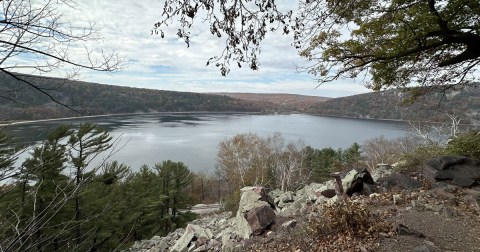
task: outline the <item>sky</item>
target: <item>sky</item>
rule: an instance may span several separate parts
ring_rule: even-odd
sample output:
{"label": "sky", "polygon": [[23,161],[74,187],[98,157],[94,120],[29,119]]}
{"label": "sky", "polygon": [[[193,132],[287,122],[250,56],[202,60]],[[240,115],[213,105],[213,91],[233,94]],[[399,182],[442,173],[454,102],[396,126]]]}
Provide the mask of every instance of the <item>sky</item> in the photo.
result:
{"label": "sky", "polygon": [[[195,20],[189,49],[184,42],[176,37],[175,32],[167,33],[164,39],[157,35],[152,35],[151,31],[154,23],[160,20],[164,2],[160,0],[144,0],[140,1],[124,0],[78,0],[76,7],[65,12],[64,19],[69,20],[78,25],[94,23],[102,39],[88,46],[103,49],[107,51],[114,50],[126,59],[121,70],[113,73],[83,71],[79,77],[80,80],[98,83],[176,91],[201,92],[289,93],[315,96],[338,97],[368,92],[364,86],[351,80],[340,80],[333,83],[323,84],[319,87],[313,76],[306,73],[298,73],[296,66],[304,66],[308,63],[298,55],[296,51],[291,45],[292,37],[279,34],[268,34],[262,45],[262,52],[259,59],[260,67],[258,71],[253,71],[246,67],[240,69],[235,66],[227,76],[223,77],[215,66],[206,66],[207,60],[211,57],[219,54],[223,48],[224,41],[211,35],[207,25]],[[283,1],[288,5],[289,1]]]}

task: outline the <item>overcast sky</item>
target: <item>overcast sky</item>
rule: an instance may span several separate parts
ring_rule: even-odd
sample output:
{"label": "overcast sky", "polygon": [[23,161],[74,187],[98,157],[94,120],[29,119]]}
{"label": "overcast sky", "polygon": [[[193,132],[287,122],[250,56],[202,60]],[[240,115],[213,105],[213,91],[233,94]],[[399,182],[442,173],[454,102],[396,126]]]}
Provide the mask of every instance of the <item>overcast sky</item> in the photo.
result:
{"label": "overcast sky", "polygon": [[311,75],[296,72],[296,66],[301,66],[306,64],[291,45],[292,37],[278,34],[270,34],[263,43],[259,71],[252,71],[246,67],[240,68],[234,67],[228,76],[222,77],[215,66],[206,66],[206,61],[211,57],[217,55],[221,52],[223,40],[211,36],[207,26],[196,20],[196,25],[189,49],[174,33],[166,33],[166,38],[162,39],[157,35],[151,35],[153,24],[161,19],[163,0],[144,0],[140,1],[124,0],[79,0],[76,10],[66,13],[65,18],[77,22],[94,22],[102,38],[101,42],[94,44],[108,50],[115,50],[127,60],[124,69],[111,74],[90,72],[85,72],[80,75],[81,80],[107,84],[168,90],[199,92],[239,92],[262,93],[288,93],[319,96],[336,97],[368,92],[366,88],[361,85],[350,80],[345,80],[334,83],[326,84],[316,88],[318,84]]}

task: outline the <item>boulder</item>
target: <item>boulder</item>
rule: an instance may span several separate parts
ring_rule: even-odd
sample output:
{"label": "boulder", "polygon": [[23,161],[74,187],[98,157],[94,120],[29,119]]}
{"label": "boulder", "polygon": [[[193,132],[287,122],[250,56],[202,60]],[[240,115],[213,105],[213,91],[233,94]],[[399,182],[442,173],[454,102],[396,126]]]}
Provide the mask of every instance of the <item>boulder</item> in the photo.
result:
{"label": "boulder", "polygon": [[284,193],[282,190],[279,189],[275,189],[269,192],[268,191],[268,195],[273,199],[276,199],[277,198]]}
{"label": "boulder", "polygon": [[394,188],[396,188],[400,190],[405,189],[409,190],[421,188],[421,183],[410,176],[406,174],[395,172],[386,177],[379,179],[378,183],[382,186],[384,191],[390,191]]}
{"label": "boulder", "polygon": [[475,159],[470,157],[460,156],[444,156],[436,158],[427,161],[427,166],[431,169],[427,169],[424,173],[424,177],[428,178],[435,181],[449,181],[453,184],[464,187],[469,187],[480,184],[480,160]]}
{"label": "boulder", "polygon": [[318,192],[317,193],[317,197],[324,196],[322,197],[330,198],[334,198],[332,197],[336,196],[336,192],[335,189],[328,189]]}
{"label": "boulder", "polygon": [[344,190],[348,196],[352,196],[355,193],[362,193],[363,195],[363,187],[364,183],[369,184],[374,184],[374,181],[371,175],[368,171],[367,169],[358,170],[354,169],[353,169],[347,173],[343,179],[342,177],[342,185]]}
{"label": "boulder", "polygon": [[289,203],[294,201],[294,196],[292,192],[290,191],[288,191],[280,195],[274,200],[277,206],[281,208],[283,208],[285,205],[285,203]]}
{"label": "boulder", "polygon": [[[264,230],[258,230],[269,226],[275,218],[274,205],[273,201],[266,191],[263,187],[246,187],[241,189],[241,198],[239,203],[239,207],[233,225],[235,227],[235,231],[237,235],[244,239],[248,239],[252,233],[260,233]],[[255,224],[255,226],[251,226],[250,223]],[[271,223],[264,224],[269,221]],[[250,215],[250,222],[248,219]],[[252,213],[248,212],[252,211]]]}
{"label": "boulder", "polygon": [[274,222],[276,216],[274,211],[271,207],[267,206],[263,206],[259,207],[256,207],[247,212],[246,219],[250,227],[253,234],[255,235],[259,235],[269,226]]}
{"label": "boulder", "polygon": [[204,229],[197,225],[188,224],[183,235],[176,242],[173,247],[171,251],[180,252],[185,252],[194,248],[196,244],[192,243],[192,240],[196,240],[200,238],[211,239],[213,235],[209,229]]}
{"label": "boulder", "polygon": [[380,179],[389,176],[392,172],[393,174],[393,168],[391,165],[387,164],[377,164],[375,170],[374,169],[371,173],[372,179],[376,182]]}

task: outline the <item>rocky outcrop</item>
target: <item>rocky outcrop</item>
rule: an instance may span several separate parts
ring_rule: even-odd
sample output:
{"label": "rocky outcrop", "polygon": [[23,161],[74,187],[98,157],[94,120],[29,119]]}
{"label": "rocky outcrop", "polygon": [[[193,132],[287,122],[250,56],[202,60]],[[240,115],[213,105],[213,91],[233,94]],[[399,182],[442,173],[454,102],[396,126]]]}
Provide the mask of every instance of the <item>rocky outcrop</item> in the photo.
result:
{"label": "rocky outcrop", "polygon": [[221,238],[225,230],[232,227],[232,223],[230,218],[231,214],[226,212],[225,213],[208,216],[192,221],[185,229],[181,228],[171,232],[167,236],[163,237],[155,236],[148,240],[137,241],[128,251],[143,252],[153,252],[182,251],[220,251],[222,246]]}
{"label": "rocky outcrop", "polygon": [[[195,247],[196,246],[195,241],[206,241],[212,238],[213,236],[212,232],[207,228],[203,228],[197,225],[188,224],[183,235],[178,239],[172,248],[172,251],[177,252],[181,252],[192,251]],[[203,245],[207,242],[201,242],[204,243],[200,245]]]}
{"label": "rocky outcrop", "polygon": [[455,185],[463,187],[471,187],[480,184],[480,160],[468,157],[462,156],[443,156],[436,158],[432,159],[427,162],[427,168],[424,172],[424,176],[432,181],[447,181]]}

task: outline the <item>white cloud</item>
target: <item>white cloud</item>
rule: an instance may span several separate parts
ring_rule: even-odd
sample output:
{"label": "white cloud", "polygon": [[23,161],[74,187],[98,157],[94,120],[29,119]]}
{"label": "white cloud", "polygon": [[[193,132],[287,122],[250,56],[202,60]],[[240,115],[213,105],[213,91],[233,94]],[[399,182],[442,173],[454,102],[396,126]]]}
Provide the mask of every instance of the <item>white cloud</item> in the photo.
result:
{"label": "white cloud", "polygon": [[325,84],[316,89],[318,83],[310,76],[304,73],[297,73],[295,66],[306,63],[291,46],[292,37],[279,34],[269,34],[263,44],[259,71],[252,71],[245,66],[241,69],[232,66],[232,72],[226,77],[220,76],[219,70],[213,66],[205,66],[207,59],[219,54],[223,48],[224,42],[211,35],[207,25],[196,20],[191,44],[189,49],[185,43],[176,37],[174,30],[178,28],[174,22],[164,40],[156,35],[151,35],[151,30],[155,22],[160,20],[163,9],[163,2],[154,0],[135,1],[125,0],[90,0],[79,2],[76,10],[69,10],[64,17],[77,24],[86,24],[94,22],[102,37],[102,41],[89,44],[89,46],[100,47],[107,50],[115,50],[127,59],[126,68],[115,73],[109,74],[94,72],[82,72],[82,80],[108,84],[170,90],[200,92],[245,92],[292,93],[335,97],[363,93],[369,91],[363,86],[349,82]]}

